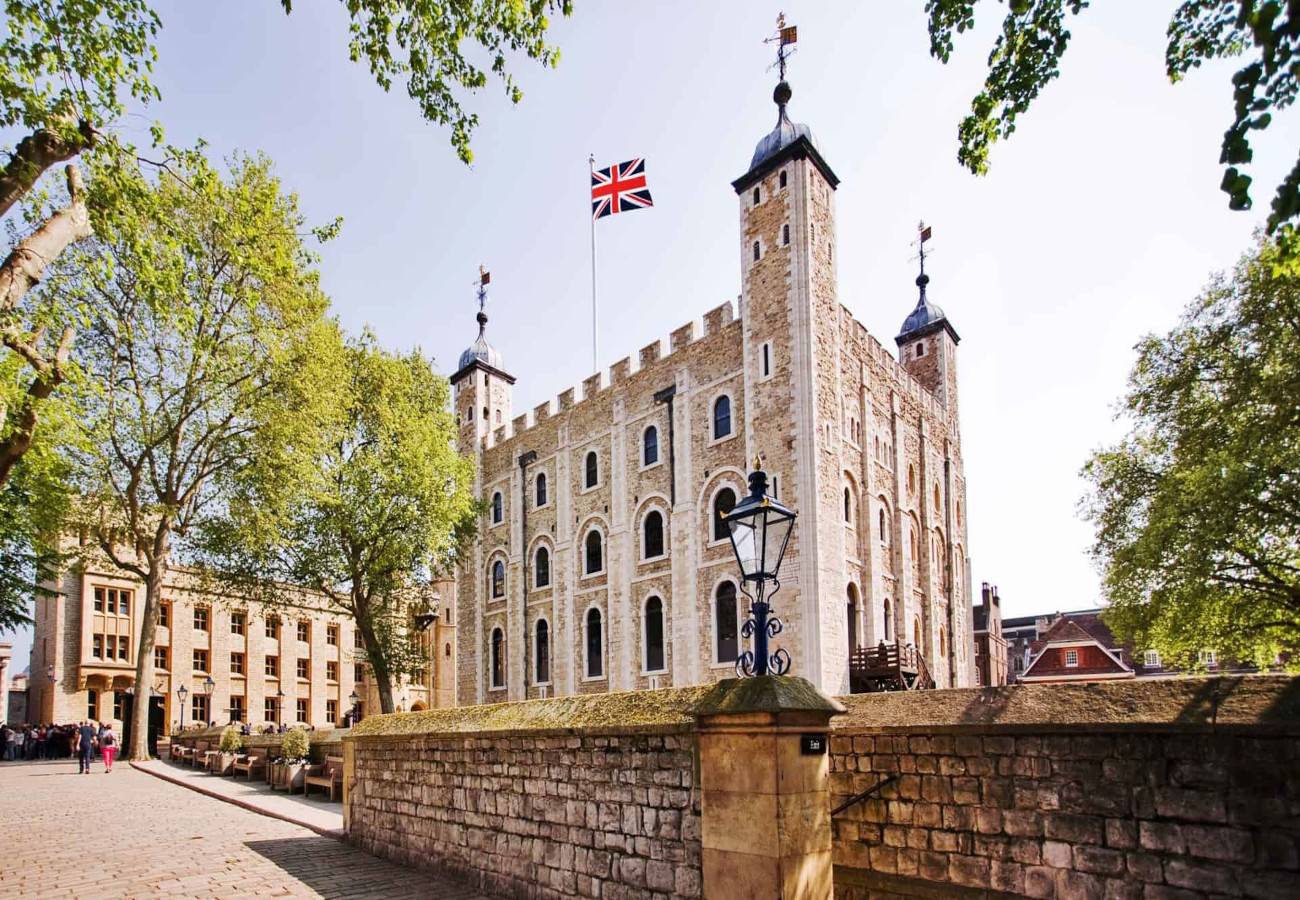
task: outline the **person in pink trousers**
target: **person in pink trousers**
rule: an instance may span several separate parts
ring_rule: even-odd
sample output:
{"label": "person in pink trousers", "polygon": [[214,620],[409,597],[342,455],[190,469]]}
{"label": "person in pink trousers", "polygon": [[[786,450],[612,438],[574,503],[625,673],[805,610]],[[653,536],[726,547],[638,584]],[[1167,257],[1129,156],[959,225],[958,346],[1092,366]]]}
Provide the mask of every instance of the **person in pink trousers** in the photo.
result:
{"label": "person in pink trousers", "polygon": [[111,772],[115,756],[118,750],[118,740],[111,723],[105,723],[103,732],[100,737],[100,750],[105,766],[105,773]]}

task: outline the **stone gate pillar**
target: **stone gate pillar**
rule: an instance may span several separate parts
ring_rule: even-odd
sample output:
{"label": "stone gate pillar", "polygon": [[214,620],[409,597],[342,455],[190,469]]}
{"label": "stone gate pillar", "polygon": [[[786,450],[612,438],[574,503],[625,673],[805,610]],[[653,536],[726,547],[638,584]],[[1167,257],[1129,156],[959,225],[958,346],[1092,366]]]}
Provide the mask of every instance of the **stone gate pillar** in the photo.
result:
{"label": "stone gate pillar", "polygon": [[778,676],[722,680],[695,707],[700,765],[703,898],[709,900],[760,898],[767,900],[828,900],[833,896],[831,823],[828,788],[829,764],[829,721],[845,707],[818,692],[806,679]]}

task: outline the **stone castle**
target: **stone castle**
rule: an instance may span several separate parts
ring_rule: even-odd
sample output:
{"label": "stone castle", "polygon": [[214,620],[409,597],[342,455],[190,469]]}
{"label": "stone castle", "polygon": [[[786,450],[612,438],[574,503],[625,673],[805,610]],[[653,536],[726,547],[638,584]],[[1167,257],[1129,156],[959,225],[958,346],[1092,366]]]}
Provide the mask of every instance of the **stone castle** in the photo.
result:
{"label": "stone castle", "polygon": [[732,183],[739,203],[741,288],[737,310],[729,302],[672,332],[666,354],[659,340],[584,381],[528,414],[512,417],[512,376],[486,337],[487,316],[479,309],[479,333],[452,376],[461,450],[477,461],[477,489],[487,505],[478,537],[457,572],[455,619],[458,704],[693,684],[733,676],[748,610],[721,515],[744,496],[749,462],[760,457],[775,496],[800,514],[772,604],[786,628],[774,641],[792,655],[792,670],[832,695],[850,691],[850,648],[914,644],[938,687],[971,685],[974,677],[965,486],[958,415],[957,334],[940,308],[928,300],[924,270],[917,280],[919,299],[896,337],[897,359],[838,301],[834,196],[839,181],[806,127],[786,115],[792,91],[784,80],[775,89],[778,123],[756,146],[749,169]]}

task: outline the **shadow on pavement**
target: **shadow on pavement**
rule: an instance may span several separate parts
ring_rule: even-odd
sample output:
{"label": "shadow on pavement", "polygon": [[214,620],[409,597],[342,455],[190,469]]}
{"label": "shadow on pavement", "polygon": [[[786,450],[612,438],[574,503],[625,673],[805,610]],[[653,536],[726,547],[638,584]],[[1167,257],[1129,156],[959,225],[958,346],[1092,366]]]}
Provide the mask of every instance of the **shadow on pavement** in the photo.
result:
{"label": "shadow on pavement", "polygon": [[322,836],[249,841],[244,845],[282,869],[286,874],[308,886],[326,898],[403,898],[432,897],[441,900],[487,900],[468,887],[429,872],[398,867],[394,863],[374,857],[339,840]]}

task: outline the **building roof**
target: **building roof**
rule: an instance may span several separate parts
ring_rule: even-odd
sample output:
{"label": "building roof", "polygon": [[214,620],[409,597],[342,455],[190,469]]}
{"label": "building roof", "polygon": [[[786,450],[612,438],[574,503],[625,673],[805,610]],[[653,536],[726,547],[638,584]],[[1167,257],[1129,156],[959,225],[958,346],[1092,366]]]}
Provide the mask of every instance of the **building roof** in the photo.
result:
{"label": "building roof", "polygon": [[943,329],[947,329],[954,341],[959,343],[960,339],[941,308],[927,298],[927,287],[930,280],[922,269],[915,282],[919,290],[918,303],[905,319],[895,340],[899,344],[914,340]]}
{"label": "building roof", "polygon": [[[1114,677],[1132,677],[1134,672],[1112,649],[1113,637],[1097,616],[1085,615],[1058,618],[1041,638],[1032,642],[1030,646],[1033,658],[1021,676],[1022,681],[1044,678],[1065,678],[1076,679]],[[1102,651],[1090,659],[1101,661],[1088,664],[1081,658],[1081,665],[1067,666],[1060,663],[1056,653],[1046,653],[1051,647],[1090,646]],[[1096,634],[1085,625],[1098,629]]]}
{"label": "building roof", "polygon": [[488,316],[483,312],[478,313],[479,331],[477,338],[461,355],[459,360],[458,369],[462,369],[472,365],[476,362],[481,362],[495,369],[503,369],[503,358],[501,353],[491,346],[484,335]]}
{"label": "building roof", "polygon": [[987,626],[986,617],[986,608],[981,604],[973,607],[973,630],[978,632],[985,630]]}
{"label": "building roof", "polygon": [[793,122],[788,116],[787,106],[792,95],[792,89],[786,81],[781,81],[774,91],[773,98],[778,107],[778,119],[775,127],[757,143],[748,171],[731,183],[738,193],[745,190],[769,171],[790,159],[807,158],[815,165],[833,189],[840,181],[824,159],[809,127],[805,124]]}

